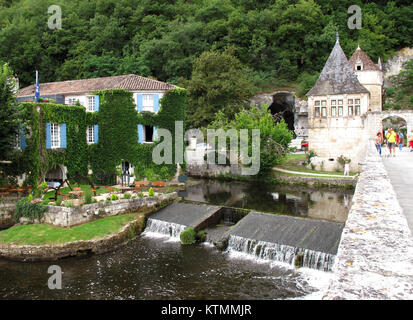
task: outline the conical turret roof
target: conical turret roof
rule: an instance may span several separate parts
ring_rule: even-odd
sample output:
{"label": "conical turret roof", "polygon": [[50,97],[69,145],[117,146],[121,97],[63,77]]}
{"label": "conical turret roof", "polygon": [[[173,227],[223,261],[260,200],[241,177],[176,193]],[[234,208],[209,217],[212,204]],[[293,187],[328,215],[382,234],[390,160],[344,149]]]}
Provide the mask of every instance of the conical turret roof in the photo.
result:
{"label": "conical turret roof", "polygon": [[333,49],[314,87],[306,94],[307,96],[318,95],[332,95],[341,94],[364,93],[369,93],[369,91],[363,86],[359,82],[355,73],[352,69],[340,45],[338,37]]}
{"label": "conical turret roof", "polygon": [[362,63],[363,67],[362,71],[381,71],[378,67],[362,49],[358,46],[358,47],[350,59],[349,62],[353,70],[356,70],[356,66],[358,63]]}

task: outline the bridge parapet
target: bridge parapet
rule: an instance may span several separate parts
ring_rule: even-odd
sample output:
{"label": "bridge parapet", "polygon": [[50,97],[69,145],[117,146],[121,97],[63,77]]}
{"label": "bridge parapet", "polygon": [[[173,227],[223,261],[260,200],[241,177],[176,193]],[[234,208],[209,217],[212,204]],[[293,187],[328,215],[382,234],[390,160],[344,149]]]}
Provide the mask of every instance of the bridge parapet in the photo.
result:
{"label": "bridge parapet", "polygon": [[362,171],[359,178],[346,224],[344,228],[333,268],[334,275],[329,287],[324,294],[323,299],[413,299],[413,239],[405,217],[400,206],[382,161],[377,152],[372,141],[370,141]]}

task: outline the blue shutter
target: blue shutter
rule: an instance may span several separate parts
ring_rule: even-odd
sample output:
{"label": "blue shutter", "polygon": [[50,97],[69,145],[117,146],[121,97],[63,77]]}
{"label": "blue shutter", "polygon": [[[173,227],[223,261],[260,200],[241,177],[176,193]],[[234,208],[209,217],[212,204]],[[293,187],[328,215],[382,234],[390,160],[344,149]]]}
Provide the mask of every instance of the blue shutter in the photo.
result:
{"label": "blue shutter", "polygon": [[96,95],[94,97],[94,111],[97,112],[99,111],[99,97],[100,96]]}
{"label": "blue shutter", "polygon": [[154,94],[153,97],[153,106],[154,112],[158,112],[159,110],[159,94]]}
{"label": "blue shutter", "polygon": [[22,128],[20,128],[20,133],[19,137],[20,141],[20,149],[23,150],[26,148],[26,141],[25,130],[22,126]]}
{"label": "blue shutter", "polygon": [[51,149],[51,123],[46,123],[46,149]]}
{"label": "blue shutter", "polygon": [[143,109],[143,95],[141,94],[137,94],[137,111],[142,111]]}
{"label": "blue shutter", "polygon": [[138,125],[138,141],[139,143],[143,143],[143,125],[139,124]]}
{"label": "blue shutter", "polygon": [[94,125],[94,142],[95,144],[98,143],[98,135],[99,137],[98,132],[98,125]]}
{"label": "blue shutter", "polygon": [[153,141],[158,141],[157,127],[154,126],[153,129]]}
{"label": "blue shutter", "polygon": [[64,123],[60,125],[60,148],[65,148],[67,147],[67,143],[66,128],[66,123]]}

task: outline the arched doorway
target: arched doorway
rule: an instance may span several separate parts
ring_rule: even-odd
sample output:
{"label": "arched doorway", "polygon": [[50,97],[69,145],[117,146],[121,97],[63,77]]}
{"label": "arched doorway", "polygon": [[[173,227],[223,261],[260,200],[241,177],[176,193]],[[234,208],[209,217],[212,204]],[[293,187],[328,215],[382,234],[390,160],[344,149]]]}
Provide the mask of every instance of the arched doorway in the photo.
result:
{"label": "arched doorway", "polygon": [[407,126],[407,122],[404,118],[397,116],[389,116],[381,120],[382,127],[382,131],[385,135],[391,127],[395,132],[399,134],[399,136],[401,132],[403,136],[403,145],[405,146],[407,141],[406,137],[407,137],[408,130]]}
{"label": "arched doorway", "polygon": [[51,169],[46,173],[45,180],[49,185],[53,185],[58,183],[61,184],[66,178],[65,172],[65,168],[63,166],[59,165],[58,164],[55,168]]}
{"label": "arched doorway", "polygon": [[273,115],[277,114],[281,114],[287,124],[288,128],[294,132],[294,138],[296,137],[294,124],[295,124],[294,104],[295,102],[292,93],[288,92],[280,92],[273,95],[273,101],[269,108]]}

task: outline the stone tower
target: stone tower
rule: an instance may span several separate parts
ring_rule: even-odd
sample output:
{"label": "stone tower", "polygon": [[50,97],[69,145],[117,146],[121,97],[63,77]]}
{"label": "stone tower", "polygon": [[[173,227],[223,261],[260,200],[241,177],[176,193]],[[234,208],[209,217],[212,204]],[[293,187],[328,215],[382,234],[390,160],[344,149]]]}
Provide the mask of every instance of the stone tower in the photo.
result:
{"label": "stone tower", "polygon": [[344,53],[337,38],[335,45],[314,87],[307,94],[308,100],[309,149],[314,150],[318,156],[318,160],[322,163],[325,170],[334,170],[339,167],[338,158],[342,156],[352,159],[350,165],[354,171],[359,169],[359,162],[365,153],[364,136],[364,117],[370,107],[370,93],[360,82]]}
{"label": "stone tower", "polygon": [[382,99],[383,77],[383,73],[380,67],[381,63],[377,66],[359,46],[358,47],[350,59],[349,62],[352,68],[356,74],[360,83],[370,92],[370,101],[369,110],[374,111],[382,111]]}

